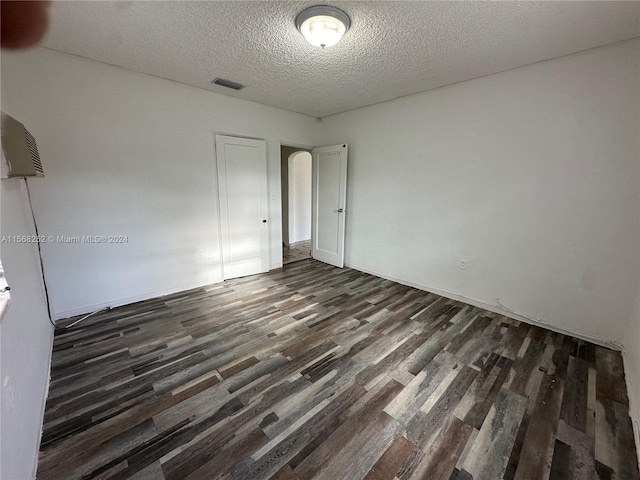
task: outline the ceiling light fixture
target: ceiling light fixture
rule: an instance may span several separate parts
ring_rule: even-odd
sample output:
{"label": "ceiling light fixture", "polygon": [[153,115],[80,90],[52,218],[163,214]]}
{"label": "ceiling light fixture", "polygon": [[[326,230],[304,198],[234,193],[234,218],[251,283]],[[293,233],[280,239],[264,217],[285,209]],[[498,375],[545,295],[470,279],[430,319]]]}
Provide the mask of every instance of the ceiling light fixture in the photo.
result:
{"label": "ceiling light fixture", "polygon": [[295,24],[297,28],[310,44],[323,48],[332,46],[338,43],[349,28],[351,23],[349,18],[346,13],[334,7],[328,6],[314,6],[304,10],[298,14]]}

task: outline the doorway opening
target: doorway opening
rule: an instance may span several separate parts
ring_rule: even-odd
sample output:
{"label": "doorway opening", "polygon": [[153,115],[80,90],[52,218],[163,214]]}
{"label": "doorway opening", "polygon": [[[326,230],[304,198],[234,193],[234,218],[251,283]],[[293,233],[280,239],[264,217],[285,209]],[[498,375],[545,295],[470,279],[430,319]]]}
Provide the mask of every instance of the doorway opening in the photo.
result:
{"label": "doorway opening", "polygon": [[282,220],[283,244],[283,265],[304,259],[311,258],[312,190],[312,161],[311,150],[283,145],[281,149]]}

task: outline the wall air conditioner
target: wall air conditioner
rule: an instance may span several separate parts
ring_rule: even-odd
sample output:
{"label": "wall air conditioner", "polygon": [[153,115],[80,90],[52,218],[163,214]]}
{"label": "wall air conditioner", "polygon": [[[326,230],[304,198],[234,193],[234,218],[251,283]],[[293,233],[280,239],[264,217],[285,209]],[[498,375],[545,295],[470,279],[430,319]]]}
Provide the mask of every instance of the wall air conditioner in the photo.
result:
{"label": "wall air conditioner", "polygon": [[2,178],[25,177],[43,177],[44,173],[34,137],[27,131],[23,124],[3,112],[1,113],[1,129],[2,149],[4,154],[5,164],[2,169]]}

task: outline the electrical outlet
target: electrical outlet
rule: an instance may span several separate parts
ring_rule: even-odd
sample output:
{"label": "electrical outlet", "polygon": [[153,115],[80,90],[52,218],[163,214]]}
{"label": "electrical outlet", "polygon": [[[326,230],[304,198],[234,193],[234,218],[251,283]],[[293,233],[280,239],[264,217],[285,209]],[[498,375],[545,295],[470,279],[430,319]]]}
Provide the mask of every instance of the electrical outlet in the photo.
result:
{"label": "electrical outlet", "polygon": [[461,270],[465,270],[467,267],[468,261],[465,259],[460,259],[459,267]]}
{"label": "electrical outlet", "polygon": [[200,249],[197,249],[196,252],[196,258],[199,259],[203,259],[205,255],[204,254],[204,250]]}

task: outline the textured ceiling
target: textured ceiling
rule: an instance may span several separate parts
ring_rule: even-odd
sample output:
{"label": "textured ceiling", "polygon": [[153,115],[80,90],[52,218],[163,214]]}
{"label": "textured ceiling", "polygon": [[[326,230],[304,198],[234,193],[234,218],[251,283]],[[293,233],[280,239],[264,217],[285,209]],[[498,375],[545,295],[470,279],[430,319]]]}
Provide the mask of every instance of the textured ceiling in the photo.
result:
{"label": "textured ceiling", "polygon": [[[314,2],[288,1],[251,2],[247,1],[163,2],[124,1],[120,2],[55,2],[51,8],[52,26],[43,46],[190,85],[314,116],[321,117],[599,46],[640,36],[640,2],[406,2],[392,1],[340,2]],[[298,12],[310,5],[328,3],[338,6],[350,16],[353,25],[339,45],[322,50],[308,44],[295,28],[294,20]],[[246,88],[237,92],[210,83],[216,76],[245,84]]]}

